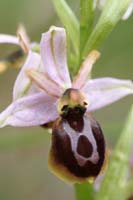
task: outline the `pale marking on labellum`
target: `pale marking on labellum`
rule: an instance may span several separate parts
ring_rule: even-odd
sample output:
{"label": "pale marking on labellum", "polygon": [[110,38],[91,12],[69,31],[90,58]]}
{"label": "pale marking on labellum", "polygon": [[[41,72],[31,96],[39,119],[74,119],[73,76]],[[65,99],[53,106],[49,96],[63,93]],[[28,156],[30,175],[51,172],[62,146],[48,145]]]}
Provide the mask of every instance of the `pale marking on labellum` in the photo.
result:
{"label": "pale marking on labellum", "polygon": [[[86,124],[83,129],[81,133],[75,132],[75,130],[73,130],[67,122],[64,127],[65,132],[67,132],[70,138],[71,142],[72,150],[76,158],[78,163],[80,166],[84,166],[87,161],[91,161],[93,164],[97,164],[97,163],[99,160],[99,153],[97,151],[97,145],[94,137],[92,131],[90,123],[87,117],[84,117],[84,123]],[[90,157],[86,158],[77,153],[77,149],[78,141],[79,137],[83,135],[86,136],[91,144],[92,144],[93,150],[92,155]],[[87,124],[86,122],[87,120]]]}

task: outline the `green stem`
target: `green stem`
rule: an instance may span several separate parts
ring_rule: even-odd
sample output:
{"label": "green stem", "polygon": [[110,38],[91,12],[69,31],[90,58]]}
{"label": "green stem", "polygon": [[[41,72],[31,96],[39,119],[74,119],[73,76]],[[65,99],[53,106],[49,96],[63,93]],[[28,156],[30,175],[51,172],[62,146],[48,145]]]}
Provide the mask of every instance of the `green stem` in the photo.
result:
{"label": "green stem", "polygon": [[93,185],[87,182],[88,183],[76,184],[75,185],[75,190],[76,196],[76,200],[93,200],[94,198],[94,196]]}

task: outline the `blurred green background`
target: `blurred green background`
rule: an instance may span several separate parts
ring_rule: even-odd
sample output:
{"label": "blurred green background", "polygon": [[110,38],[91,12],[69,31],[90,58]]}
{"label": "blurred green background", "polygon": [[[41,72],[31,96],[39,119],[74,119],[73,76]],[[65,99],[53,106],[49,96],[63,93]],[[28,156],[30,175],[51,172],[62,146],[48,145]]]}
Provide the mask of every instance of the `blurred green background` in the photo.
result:
{"label": "blurred green background", "polygon": [[[71,185],[64,183],[59,180],[48,171],[47,162],[50,143],[50,134],[40,127],[28,128],[17,128],[7,127],[0,130],[0,200],[57,200],[59,199],[70,200],[74,199],[73,187]],[[32,41],[40,41],[41,33],[46,31],[51,25],[60,25],[60,23],[53,8],[51,1],[45,0],[31,1],[33,0],[25,0],[21,1],[17,0],[0,0],[0,33],[15,34],[17,26],[21,22],[25,25],[28,33]],[[126,79],[133,79],[133,15],[128,21],[120,22],[101,48],[102,55],[100,60],[93,69],[93,77],[111,76]],[[113,148],[122,130],[128,112],[133,101],[133,97],[126,97],[120,101],[97,112],[94,115],[101,125],[107,141],[108,147]],[[4,74],[0,75],[0,112],[11,102],[13,84],[18,72],[12,69],[8,69]],[[0,57],[4,56],[7,53],[12,52],[13,47],[6,45],[0,45]],[[69,1],[68,2],[78,14],[79,0]]]}

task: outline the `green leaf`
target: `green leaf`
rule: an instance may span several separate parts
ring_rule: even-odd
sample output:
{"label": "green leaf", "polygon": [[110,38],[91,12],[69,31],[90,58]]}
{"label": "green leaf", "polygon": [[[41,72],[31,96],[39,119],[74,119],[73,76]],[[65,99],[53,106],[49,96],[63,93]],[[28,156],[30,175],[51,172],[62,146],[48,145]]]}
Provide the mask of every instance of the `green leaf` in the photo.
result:
{"label": "green leaf", "polygon": [[94,199],[93,194],[94,196],[93,185],[87,182],[88,183],[76,184],[75,185],[76,199],[77,200],[93,200]]}
{"label": "green leaf", "polygon": [[76,55],[79,55],[79,24],[77,19],[75,15],[71,9],[68,5],[65,0],[52,0],[53,3],[57,13],[61,21],[66,28],[68,34],[72,42]]}
{"label": "green leaf", "polygon": [[89,37],[83,52],[82,55],[82,59],[84,59],[92,49],[99,48],[100,46],[119,21],[120,20],[127,9],[130,3],[130,0],[107,0],[102,12],[101,16],[91,34],[90,37]]}
{"label": "green leaf", "polygon": [[82,50],[83,50],[87,40],[91,32],[93,27],[94,15],[93,0],[81,0],[80,3],[80,54],[82,54]]}
{"label": "green leaf", "polygon": [[104,179],[100,189],[96,197],[96,200],[126,200],[126,193],[125,189],[127,184],[128,173],[129,167],[129,160],[131,148],[133,144],[133,105],[128,117],[127,122],[123,131],[117,144],[111,160],[110,161],[109,167],[106,175]]}

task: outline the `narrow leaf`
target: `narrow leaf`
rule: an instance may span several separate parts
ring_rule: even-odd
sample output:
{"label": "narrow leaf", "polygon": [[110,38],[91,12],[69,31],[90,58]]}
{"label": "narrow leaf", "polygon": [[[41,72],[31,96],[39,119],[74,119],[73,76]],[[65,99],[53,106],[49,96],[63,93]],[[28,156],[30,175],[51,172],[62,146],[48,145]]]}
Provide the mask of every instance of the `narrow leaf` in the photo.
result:
{"label": "narrow leaf", "polygon": [[101,186],[101,188],[96,197],[97,197],[96,200],[125,200],[126,198],[126,193],[125,189],[127,184],[128,173],[129,167],[129,157],[131,149],[131,147],[133,144],[133,131],[132,133],[133,127],[133,105],[131,111],[129,114],[126,125],[123,131],[117,144],[114,152],[106,175]]}
{"label": "narrow leaf", "polygon": [[102,43],[107,37],[112,30],[122,17],[127,9],[130,3],[130,0],[107,0],[102,12],[102,13],[99,20],[90,36],[91,37],[89,37],[83,52],[82,57],[84,59],[92,49],[99,48]]}

